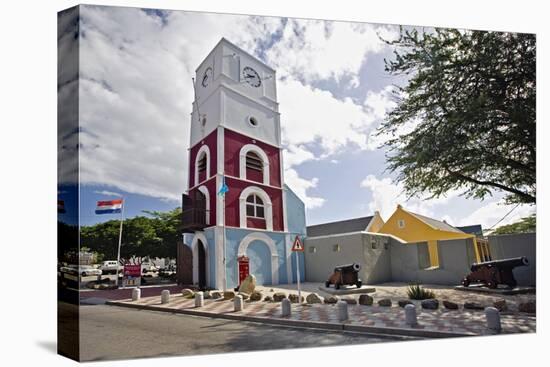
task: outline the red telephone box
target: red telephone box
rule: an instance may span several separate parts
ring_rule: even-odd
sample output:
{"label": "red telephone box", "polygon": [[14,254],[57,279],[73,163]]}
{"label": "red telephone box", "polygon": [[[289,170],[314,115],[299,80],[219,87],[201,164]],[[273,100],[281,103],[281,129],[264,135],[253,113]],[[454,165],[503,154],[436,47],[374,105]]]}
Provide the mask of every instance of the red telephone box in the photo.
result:
{"label": "red telephone box", "polygon": [[239,256],[238,259],[239,282],[239,287],[243,281],[249,274],[249,258],[245,256]]}

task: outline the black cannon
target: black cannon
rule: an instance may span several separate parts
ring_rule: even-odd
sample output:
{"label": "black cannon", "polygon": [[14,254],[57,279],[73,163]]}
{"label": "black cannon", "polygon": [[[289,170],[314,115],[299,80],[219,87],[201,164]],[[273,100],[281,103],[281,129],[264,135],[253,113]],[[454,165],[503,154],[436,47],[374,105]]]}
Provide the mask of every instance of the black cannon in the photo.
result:
{"label": "black cannon", "polygon": [[327,288],[333,283],[336,289],[340,289],[341,285],[356,285],[359,289],[362,285],[362,281],[359,279],[358,274],[361,267],[359,264],[354,263],[352,264],[341,265],[334,268],[334,272],[330,275],[329,279],[324,283]]}
{"label": "black cannon", "polygon": [[499,284],[504,284],[511,288],[515,288],[517,284],[512,271],[515,267],[526,266],[529,264],[527,257],[517,257],[508,259],[498,260],[476,263],[472,264],[470,269],[471,273],[466,276],[462,281],[463,286],[467,287],[472,283],[481,283],[492,289],[497,288]]}

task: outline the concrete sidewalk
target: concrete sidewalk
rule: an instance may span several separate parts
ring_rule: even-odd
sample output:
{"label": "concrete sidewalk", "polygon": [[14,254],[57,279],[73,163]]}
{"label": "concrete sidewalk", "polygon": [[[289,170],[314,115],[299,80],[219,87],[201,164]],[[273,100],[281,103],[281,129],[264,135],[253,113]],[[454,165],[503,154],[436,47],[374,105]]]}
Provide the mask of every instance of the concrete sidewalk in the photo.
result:
{"label": "concrete sidewalk", "polygon": [[[339,322],[337,309],[336,305],[324,304],[300,305],[292,303],[292,313],[290,317],[281,317],[281,302],[245,302],[244,311],[234,312],[233,301],[215,300],[209,299],[204,301],[204,307],[196,308],[194,299],[188,299],[178,294],[172,294],[169,303],[161,304],[158,296],[142,298],[138,301],[124,300],[106,302],[110,305],[211,317],[259,322],[264,323],[332,330],[352,331],[356,332],[406,336],[428,338],[488,335],[493,334],[486,327],[485,315],[483,311],[465,311],[459,312],[442,309],[434,310],[426,310],[417,308],[418,318],[418,326],[412,327],[405,324],[404,310],[399,307],[390,307],[355,305],[348,305],[349,319],[345,322]],[[536,317],[525,315],[501,315],[503,334],[536,332]]]}

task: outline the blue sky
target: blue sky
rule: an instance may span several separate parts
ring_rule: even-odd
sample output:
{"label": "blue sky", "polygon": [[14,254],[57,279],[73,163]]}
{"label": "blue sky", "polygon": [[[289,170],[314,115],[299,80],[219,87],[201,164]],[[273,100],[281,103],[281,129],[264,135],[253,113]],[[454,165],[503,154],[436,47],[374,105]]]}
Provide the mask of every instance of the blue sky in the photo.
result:
{"label": "blue sky", "polygon": [[[484,201],[463,198],[458,191],[434,200],[404,197],[401,186],[385,171],[384,151],[378,148],[385,138],[372,136],[385,115],[395,105],[390,96],[392,84],[404,82],[385,75],[383,58],[391,56],[392,49],[379,40],[379,35],[389,40],[397,35],[397,26],[232,15],[85,6],[81,11],[80,120],[83,127],[79,133],[81,158],[80,164],[82,223],[89,224],[112,218],[93,214],[96,201],[114,198],[121,194],[126,200],[127,216],[139,215],[144,210],[168,210],[177,206],[187,183],[187,154],[194,70],[223,36],[277,69],[285,168],[285,181],[306,203],[308,224],[368,215],[378,209],[386,219],[398,203],[413,211],[458,225],[481,223],[486,229],[510,210],[510,206],[502,205],[500,193]],[[502,223],[509,223],[534,211],[534,207],[520,206]]]}

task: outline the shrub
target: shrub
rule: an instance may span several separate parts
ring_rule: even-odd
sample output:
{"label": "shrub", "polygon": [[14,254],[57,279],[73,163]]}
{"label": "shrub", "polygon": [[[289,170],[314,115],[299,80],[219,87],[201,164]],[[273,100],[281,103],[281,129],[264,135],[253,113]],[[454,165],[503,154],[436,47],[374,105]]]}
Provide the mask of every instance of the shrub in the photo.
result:
{"label": "shrub", "polygon": [[418,284],[413,284],[408,287],[407,292],[409,299],[420,300],[436,298],[435,293],[431,290],[423,288]]}

